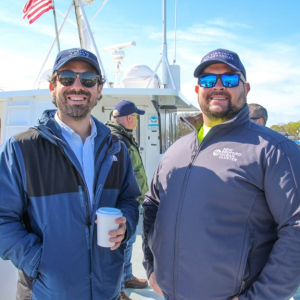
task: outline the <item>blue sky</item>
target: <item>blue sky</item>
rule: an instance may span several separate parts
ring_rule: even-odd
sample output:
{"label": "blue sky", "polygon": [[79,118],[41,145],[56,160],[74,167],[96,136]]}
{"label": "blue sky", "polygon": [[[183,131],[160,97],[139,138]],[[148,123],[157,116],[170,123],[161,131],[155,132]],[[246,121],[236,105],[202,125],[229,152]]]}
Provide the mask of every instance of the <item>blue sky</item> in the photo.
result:
{"label": "blue sky", "polygon": [[[209,1],[199,0],[177,0],[177,25],[176,62],[181,68],[181,91],[191,103],[198,107],[194,86],[196,82],[193,72],[203,56],[212,50],[219,48],[229,49],[238,53],[247,71],[247,78],[251,85],[251,90],[248,96],[248,103],[259,103],[266,107],[269,113],[268,126],[300,120],[300,2],[295,0],[232,0],[227,2],[220,0]],[[122,72],[133,64],[145,64],[154,70],[159,60],[162,41],[162,0],[147,1],[137,0],[109,0],[91,24],[91,28],[109,81],[115,81],[115,65],[109,53],[101,49],[106,46],[132,41],[136,42],[136,47],[126,48]],[[27,20],[22,20],[22,10],[26,0],[16,0],[12,1],[0,1],[0,25],[1,40],[0,47],[0,88],[5,90],[30,89],[33,85],[51,46],[55,34],[52,11],[46,13],[30,26]],[[174,0],[167,0],[167,29],[169,62],[172,63],[174,56]],[[79,47],[76,27],[67,22],[61,37],[61,49]],[[93,4],[87,5],[85,10],[88,17],[92,17],[105,0],[96,0]],[[60,12],[65,14],[72,1],[64,0],[55,0],[55,5]],[[56,46],[44,69],[51,69],[57,52]],[[62,22],[62,17],[57,13],[58,25]],[[74,11],[69,17],[74,21]],[[162,74],[159,68],[158,75]]]}

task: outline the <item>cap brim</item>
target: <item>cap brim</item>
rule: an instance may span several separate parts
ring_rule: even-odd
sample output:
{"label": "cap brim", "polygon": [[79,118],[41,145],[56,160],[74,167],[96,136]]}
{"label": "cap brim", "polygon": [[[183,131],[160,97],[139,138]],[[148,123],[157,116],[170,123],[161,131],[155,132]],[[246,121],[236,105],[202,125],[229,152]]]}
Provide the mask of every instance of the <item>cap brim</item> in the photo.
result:
{"label": "cap brim", "polygon": [[239,69],[233,65],[229,64],[229,63],[219,60],[210,60],[205,62],[204,62],[199,65],[195,70],[194,73],[194,77],[197,78],[201,75],[204,69],[210,65],[220,63],[225,64],[229,66],[235,70],[241,72],[243,71]]}
{"label": "cap brim", "polygon": [[143,110],[137,109],[136,113],[140,115],[144,115],[145,113],[145,111]]}

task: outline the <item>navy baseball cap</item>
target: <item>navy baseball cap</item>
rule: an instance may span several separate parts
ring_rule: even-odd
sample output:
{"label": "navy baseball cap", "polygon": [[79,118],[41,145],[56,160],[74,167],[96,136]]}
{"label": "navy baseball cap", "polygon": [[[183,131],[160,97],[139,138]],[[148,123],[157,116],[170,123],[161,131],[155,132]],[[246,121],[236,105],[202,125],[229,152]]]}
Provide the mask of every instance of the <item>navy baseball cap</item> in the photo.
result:
{"label": "navy baseball cap", "polygon": [[236,53],[229,50],[223,49],[217,49],[215,50],[210,52],[202,58],[200,65],[195,69],[194,73],[194,77],[198,78],[202,73],[204,69],[210,65],[218,63],[223,63],[229,66],[235,70],[238,71],[242,72],[246,80],[246,71],[239,57]]}
{"label": "navy baseball cap", "polygon": [[144,115],[146,111],[138,109],[134,103],[128,100],[122,100],[121,102],[117,103],[115,107],[114,108],[113,115],[114,117],[118,116],[119,117],[126,116],[131,114],[136,113],[140,115]]}
{"label": "navy baseball cap", "polygon": [[77,60],[86,62],[93,66],[96,70],[97,71],[97,75],[101,76],[101,72],[97,57],[91,52],[85,49],[75,48],[71,48],[73,49],[67,49],[60,52],[58,54],[55,61],[52,74],[56,71],[57,71],[63,66],[70,61],[73,61]]}

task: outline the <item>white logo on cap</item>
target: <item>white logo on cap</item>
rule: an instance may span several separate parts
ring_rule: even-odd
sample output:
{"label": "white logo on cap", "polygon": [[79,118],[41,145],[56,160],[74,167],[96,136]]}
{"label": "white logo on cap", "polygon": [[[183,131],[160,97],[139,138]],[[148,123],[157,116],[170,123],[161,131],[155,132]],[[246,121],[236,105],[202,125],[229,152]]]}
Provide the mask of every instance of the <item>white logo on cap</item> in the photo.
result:
{"label": "white logo on cap", "polygon": [[215,52],[210,54],[205,57],[204,57],[203,61],[207,61],[208,60],[220,58],[225,59],[223,58],[228,59],[234,60],[234,58],[232,54],[231,53],[221,52]]}
{"label": "white logo on cap", "polygon": [[69,55],[70,58],[81,56],[89,58],[87,57],[89,57],[89,53],[87,51],[80,49],[76,49],[78,50],[72,50]]}

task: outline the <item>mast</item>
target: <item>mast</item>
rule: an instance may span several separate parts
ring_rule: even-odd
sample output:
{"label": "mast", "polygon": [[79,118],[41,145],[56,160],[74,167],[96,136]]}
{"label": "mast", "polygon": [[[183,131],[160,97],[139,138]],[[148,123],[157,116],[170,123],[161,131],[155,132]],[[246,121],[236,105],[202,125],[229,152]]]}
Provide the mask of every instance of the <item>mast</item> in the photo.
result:
{"label": "mast", "polygon": [[[87,19],[82,2],[82,0],[72,0],[69,9],[67,13],[64,17],[63,21],[58,31],[58,36],[63,28],[67,20],[73,6],[75,10],[76,24],[74,22],[70,22],[75,26],[77,26],[78,30],[79,39],[81,48],[91,51],[92,45],[96,53],[102,74],[106,78],[107,78],[104,67],[101,60],[91,29],[89,25],[89,21]],[[49,58],[54,46],[57,41],[58,37],[55,37],[51,47],[42,67],[34,83],[33,88],[37,85],[38,81],[39,80],[45,65]],[[107,2],[109,0],[105,0],[101,7],[94,16],[93,18],[96,16]],[[105,87],[109,88],[109,83],[106,81],[104,84]],[[92,2],[92,0],[85,0],[85,2]]]}
{"label": "mast", "polygon": [[166,33],[166,0],[163,0],[163,20],[162,25],[163,23],[162,32],[163,30],[162,56],[162,76],[161,81],[163,85],[166,85],[168,82],[168,76],[167,71],[168,73],[167,66],[167,52]]}
{"label": "mast", "polygon": [[[160,65],[162,65],[162,74],[161,81],[163,88],[168,88],[172,87],[173,89],[177,89],[176,85],[174,81],[173,75],[171,71],[167,55],[167,48],[166,27],[166,0],[162,0],[163,8],[162,10],[163,12],[162,16],[163,20],[163,25],[162,29],[163,33],[162,48],[162,52],[161,57],[156,68],[155,69],[148,83],[146,88],[148,88],[154,77]],[[169,81],[171,81],[170,85]]]}
{"label": "mast", "polygon": [[82,0],[73,0],[75,10],[75,14],[77,23],[78,32],[80,43],[81,48],[86,49],[86,45],[83,31],[82,22],[82,14],[81,9],[79,4],[80,3],[78,2]]}

